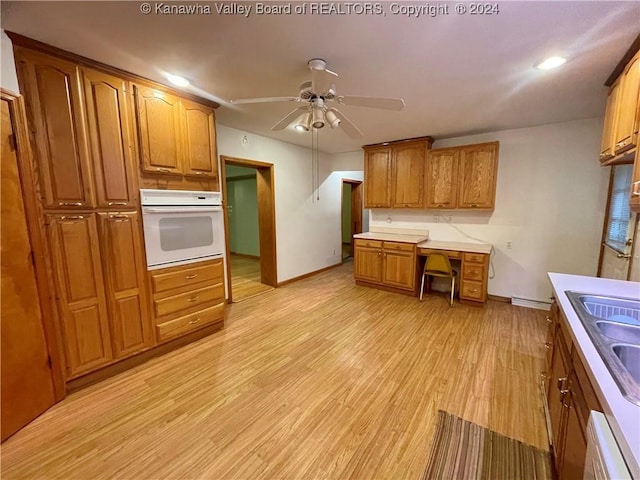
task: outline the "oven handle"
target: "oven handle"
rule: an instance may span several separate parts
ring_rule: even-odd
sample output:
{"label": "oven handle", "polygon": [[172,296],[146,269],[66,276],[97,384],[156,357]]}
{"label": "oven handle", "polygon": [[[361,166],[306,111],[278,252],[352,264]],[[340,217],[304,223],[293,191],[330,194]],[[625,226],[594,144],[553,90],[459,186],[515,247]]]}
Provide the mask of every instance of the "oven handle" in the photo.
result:
{"label": "oven handle", "polygon": [[222,206],[214,206],[200,207],[194,206],[192,207],[184,207],[180,208],[172,207],[142,207],[143,213],[192,213],[213,212],[217,212],[222,211]]}

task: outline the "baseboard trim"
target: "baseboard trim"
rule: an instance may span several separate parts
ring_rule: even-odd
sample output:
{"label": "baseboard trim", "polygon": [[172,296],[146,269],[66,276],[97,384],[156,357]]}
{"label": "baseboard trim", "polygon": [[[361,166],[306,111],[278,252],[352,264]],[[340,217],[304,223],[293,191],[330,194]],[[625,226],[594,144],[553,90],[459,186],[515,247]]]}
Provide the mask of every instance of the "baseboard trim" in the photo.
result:
{"label": "baseboard trim", "polygon": [[344,263],[341,262],[334,264],[315,271],[309,272],[305,274],[285,280],[277,283],[277,287],[280,287],[312,276],[342,265]]}
{"label": "baseboard trim", "polygon": [[550,302],[528,299],[517,297],[511,297],[511,301],[512,305],[542,310],[546,310],[546,311],[550,310],[551,304]]}
{"label": "baseboard trim", "polygon": [[258,256],[247,254],[239,253],[231,251],[230,254],[238,257],[247,258],[251,259],[260,260],[260,256]]}
{"label": "baseboard trim", "polygon": [[488,294],[487,297],[487,299],[499,302],[506,303],[511,303],[511,298],[497,295]]}

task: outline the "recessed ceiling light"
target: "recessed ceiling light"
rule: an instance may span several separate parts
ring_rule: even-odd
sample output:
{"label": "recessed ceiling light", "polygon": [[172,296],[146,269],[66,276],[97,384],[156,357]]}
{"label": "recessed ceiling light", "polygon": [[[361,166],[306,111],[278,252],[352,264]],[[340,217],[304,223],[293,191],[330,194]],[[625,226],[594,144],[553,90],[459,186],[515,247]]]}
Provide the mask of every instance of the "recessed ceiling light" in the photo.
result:
{"label": "recessed ceiling light", "polygon": [[177,75],[167,74],[167,79],[173,84],[179,87],[185,87],[189,85],[190,84],[188,80],[183,77]]}
{"label": "recessed ceiling light", "polygon": [[555,68],[562,65],[566,62],[565,58],[557,56],[553,56],[544,60],[536,65],[536,68],[543,70],[547,70]]}

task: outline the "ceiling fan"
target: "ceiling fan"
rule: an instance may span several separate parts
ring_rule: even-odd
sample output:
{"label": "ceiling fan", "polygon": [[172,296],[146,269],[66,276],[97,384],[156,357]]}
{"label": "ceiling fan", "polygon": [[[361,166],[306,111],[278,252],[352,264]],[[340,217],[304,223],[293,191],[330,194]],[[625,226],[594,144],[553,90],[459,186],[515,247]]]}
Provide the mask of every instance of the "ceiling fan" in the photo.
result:
{"label": "ceiling fan", "polygon": [[253,98],[230,100],[236,104],[268,103],[275,102],[291,102],[304,104],[291,112],[272,127],[273,131],[282,130],[295,121],[295,129],[308,132],[311,128],[318,129],[322,128],[328,123],[332,129],[340,126],[350,138],[358,138],[364,135],[341,111],[330,105],[334,102],[340,105],[365,107],[399,111],[403,109],[405,104],[403,99],[395,98],[337,95],[334,82],[338,74],[327,69],[327,63],[322,59],[311,59],[307,64],[312,74],[312,80],[301,84],[298,96]]}

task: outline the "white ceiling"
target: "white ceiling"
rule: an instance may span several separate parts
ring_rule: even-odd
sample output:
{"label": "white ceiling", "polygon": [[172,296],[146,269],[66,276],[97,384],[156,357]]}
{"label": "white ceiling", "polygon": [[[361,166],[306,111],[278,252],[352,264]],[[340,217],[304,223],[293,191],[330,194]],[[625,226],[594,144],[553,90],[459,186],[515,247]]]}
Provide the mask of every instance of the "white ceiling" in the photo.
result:
{"label": "white ceiling", "polygon": [[[338,94],[349,95],[402,97],[408,105],[401,113],[357,107],[340,108],[366,134],[362,140],[352,140],[340,130],[321,129],[319,136],[320,149],[331,153],[358,150],[360,145],[426,135],[441,138],[599,116],[603,114],[606,90],[602,85],[640,30],[640,1],[524,2],[500,1],[498,14],[487,16],[456,15],[452,1],[449,15],[415,18],[392,14],[390,2],[382,2],[385,15],[255,15],[255,9],[249,17],[216,14],[216,6],[224,2],[199,2],[213,10],[211,15],[165,15],[140,13],[140,2],[2,2],[2,28],[164,83],[165,72],[183,75],[192,82],[191,92],[219,101],[218,123],[304,146],[311,146],[311,133],[299,133],[290,128],[274,133],[269,128],[294,108],[294,104],[231,105],[227,101],[235,98],[297,95],[299,84],[311,77],[305,63],[312,58],[325,58],[329,68],[340,75],[336,83]],[[532,68],[537,61],[558,52],[568,58],[566,66],[545,72]]]}

